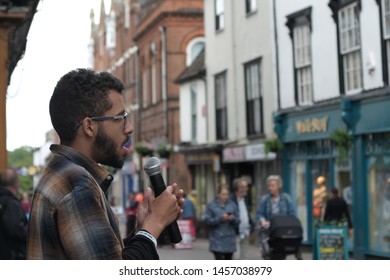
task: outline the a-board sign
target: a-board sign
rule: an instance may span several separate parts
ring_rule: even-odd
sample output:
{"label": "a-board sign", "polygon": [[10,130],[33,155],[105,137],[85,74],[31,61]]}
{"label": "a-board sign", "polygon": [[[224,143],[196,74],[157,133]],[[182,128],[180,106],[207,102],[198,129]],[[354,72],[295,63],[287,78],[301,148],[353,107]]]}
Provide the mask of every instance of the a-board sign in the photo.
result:
{"label": "a-board sign", "polygon": [[174,248],[177,249],[192,249],[193,245],[192,242],[191,229],[191,225],[189,220],[179,220],[177,221],[182,237],[182,241],[179,243],[174,245]]}
{"label": "a-board sign", "polygon": [[316,228],[316,259],[323,260],[342,260],[348,259],[348,236],[346,226],[340,226],[342,227],[335,226],[331,226],[323,225]]}

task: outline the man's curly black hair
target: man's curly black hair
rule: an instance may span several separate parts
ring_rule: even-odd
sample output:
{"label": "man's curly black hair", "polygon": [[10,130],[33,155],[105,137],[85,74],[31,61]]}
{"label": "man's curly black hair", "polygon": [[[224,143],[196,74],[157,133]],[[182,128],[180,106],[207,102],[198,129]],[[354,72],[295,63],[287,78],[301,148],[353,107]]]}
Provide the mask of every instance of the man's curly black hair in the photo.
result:
{"label": "man's curly black hair", "polygon": [[124,88],[123,82],[107,72],[96,72],[91,69],[86,69],[80,68],[71,71],[63,76],[58,82],[51,98],[49,107],[52,125],[58,134],[62,144],[70,144],[74,141],[76,133],[76,126],[86,117],[103,116],[106,112],[112,108],[112,104],[107,96],[111,90],[118,91],[121,95]]}

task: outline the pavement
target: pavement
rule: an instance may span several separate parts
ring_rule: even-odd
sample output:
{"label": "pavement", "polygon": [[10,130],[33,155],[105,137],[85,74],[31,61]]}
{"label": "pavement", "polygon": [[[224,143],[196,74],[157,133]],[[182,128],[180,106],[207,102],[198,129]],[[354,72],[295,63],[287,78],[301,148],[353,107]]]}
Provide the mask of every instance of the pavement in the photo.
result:
{"label": "pavement", "polygon": [[[207,238],[198,238],[192,242],[192,249],[177,249],[171,245],[163,245],[158,247],[158,252],[161,260],[213,260],[214,256],[209,250],[209,243]],[[262,259],[259,246],[254,242],[252,242],[249,247],[248,256],[248,260],[257,260]],[[313,259],[313,255],[311,251],[307,248],[301,247],[302,252],[302,256],[304,260],[309,260]],[[288,255],[287,259],[295,260],[296,259],[294,255]]]}

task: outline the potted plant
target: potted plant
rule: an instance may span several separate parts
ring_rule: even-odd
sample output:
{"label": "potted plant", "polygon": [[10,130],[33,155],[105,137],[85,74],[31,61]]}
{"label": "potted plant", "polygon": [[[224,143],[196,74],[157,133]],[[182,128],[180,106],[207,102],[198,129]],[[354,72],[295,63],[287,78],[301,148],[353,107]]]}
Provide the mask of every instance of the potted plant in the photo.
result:
{"label": "potted plant", "polygon": [[335,129],[330,136],[331,141],[333,142],[338,151],[338,155],[339,159],[344,159],[349,156],[349,151],[351,147],[352,143],[352,138],[348,131],[344,129]]}

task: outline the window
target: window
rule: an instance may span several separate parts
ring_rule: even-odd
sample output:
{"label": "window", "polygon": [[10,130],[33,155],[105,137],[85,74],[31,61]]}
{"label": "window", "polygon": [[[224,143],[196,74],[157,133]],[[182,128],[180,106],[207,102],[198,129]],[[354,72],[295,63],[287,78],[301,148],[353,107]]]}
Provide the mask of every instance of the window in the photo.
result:
{"label": "window", "polygon": [[389,153],[390,149],[390,133],[386,132],[384,133],[377,133],[365,135],[364,140],[365,146],[365,150],[367,162],[366,166],[367,182],[366,194],[367,198],[365,210],[367,214],[368,245],[368,250],[373,252],[383,253],[390,257],[390,170],[390,157]]}
{"label": "window", "polygon": [[215,89],[216,123],[216,134],[217,140],[227,139],[227,103],[226,80],[226,72],[224,72],[215,76]]}
{"label": "window", "polygon": [[215,27],[217,31],[220,30],[222,30],[224,27],[224,0],[215,0],[215,13],[216,23],[216,27]]}
{"label": "window", "polygon": [[287,16],[287,25],[290,31],[290,35],[292,39],[294,62],[294,72],[295,94],[295,100],[297,105],[310,105],[313,101],[313,90],[312,67],[311,38],[311,12],[312,8],[308,7],[292,14]]}
{"label": "window", "polygon": [[142,82],[143,90],[142,88],[143,96],[143,106],[145,109],[148,105],[149,100],[148,95],[148,72],[146,68],[143,73]]}
{"label": "window", "polygon": [[387,62],[387,66],[388,84],[390,81],[390,0],[382,0],[382,4],[383,18],[382,17],[383,23],[384,37],[386,48]]}
{"label": "window", "polygon": [[205,42],[204,37],[196,37],[190,41],[186,48],[186,66],[188,66],[192,64],[193,62],[205,47]]}
{"label": "window", "polygon": [[247,131],[248,135],[257,135],[263,132],[263,120],[262,113],[263,111],[262,106],[261,83],[261,79],[260,60],[256,60],[245,65],[245,72],[246,94],[246,109]]}
{"label": "window", "polygon": [[246,0],[246,12],[247,14],[256,11],[256,1],[258,0]]}
{"label": "window", "polygon": [[296,186],[291,188],[291,197],[296,208],[296,214],[301,222],[303,231],[303,241],[308,241],[308,213],[306,201],[307,194],[305,181],[306,179],[306,171],[307,173],[305,161],[290,161],[289,167],[291,175],[290,180],[290,186]]}
{"label": "window", "polygon": [[150,51],[151,59],[151,88],[152,100],[152,104],[156,104],[157,100],[157,49],[156,44],[154,41],[151,45],[151,53]]}
{"label": "window", "polygon": [[300,105],[312,104],[312,77],[311,54],[311,34],[309,25],[305,24],[294,28],[293,37],[294,35],[294,57],[295,61],[296,83],[298,99],[299,106]]}
{"label": "window", "polygon": [[157,100],[157,65],[157,60],[155,56],[154,55],[152,62],[151,70],[152,74],[151,80],[152,98],[152,104],[156,104]]}
{"label": "window", "polygon": [[196,42],[198,43],[194,44],[191,50],[191,54],[190,59],[191,57],[191,63],[193,62],[203,49],[204,47],[204,42]]}
{"label": "window", "polygon": [[362,88],[362,70],[361,53],[360,30],[359,9],[356,2],[341,9],[340,10],[338,15],[339,19],[339,29],[340,39],[339,37],[343,69],[344,88],[347,93],[360,91]]}
{"label": "window", "polygon": [[116,45],[116,29],[115,14],[114,12],[110,12],[112,13],[107,17],[106,22],[106,31],[107,29],[106,38],[106,48],[109,49],[115,49]]}
{"label": "window", "polygon": [[390,157],[387,155],[373,155],[368,158],[368,199],[369,203],[368,206],[368,231],[369,239],[368,248],[373,251],[381,252],[389,254],[390,252],[390,245],[384,246],[384,244],[389,244],[390,236],[390,167]]}
{"label": "window", "polygon": [[130,0],[126,0],[124,4],[125,6],[124,13],[125,23],[125,27],[126,29],[130,28]]}
{"label": "window", "polygon": [[197,135],[197,101],[196,90],[195,85],[191,85],[191,137],[192,141],[196,141]]}

